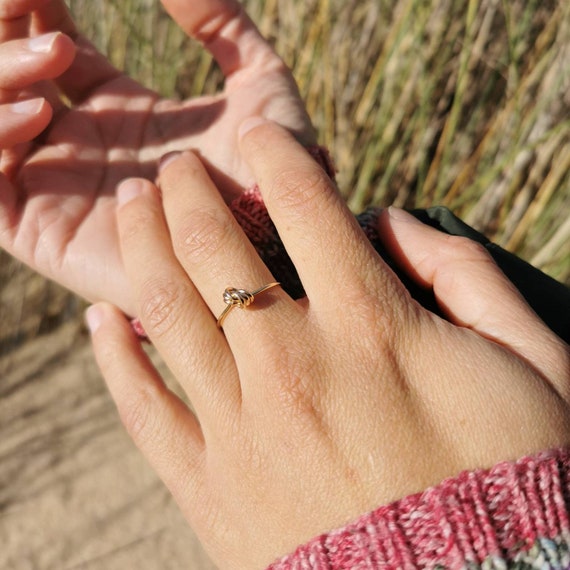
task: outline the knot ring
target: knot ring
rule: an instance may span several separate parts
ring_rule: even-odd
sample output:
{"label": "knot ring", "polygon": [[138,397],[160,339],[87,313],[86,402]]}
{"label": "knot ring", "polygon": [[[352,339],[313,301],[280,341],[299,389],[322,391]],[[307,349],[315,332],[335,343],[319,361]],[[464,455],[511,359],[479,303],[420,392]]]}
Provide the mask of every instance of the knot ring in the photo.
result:
{"label": "knot ring", "polygon": [[280,282],[272,282],[252,292],[249,292],[243,289],[238,289],[231,287],[226,288],[223,294],[224,303],[227,305],[217,320],[217,326],[221,328],[225,319],[234,307],[238,307],[242,309],[250,306],[258,295],[272,288],[280,285]]}

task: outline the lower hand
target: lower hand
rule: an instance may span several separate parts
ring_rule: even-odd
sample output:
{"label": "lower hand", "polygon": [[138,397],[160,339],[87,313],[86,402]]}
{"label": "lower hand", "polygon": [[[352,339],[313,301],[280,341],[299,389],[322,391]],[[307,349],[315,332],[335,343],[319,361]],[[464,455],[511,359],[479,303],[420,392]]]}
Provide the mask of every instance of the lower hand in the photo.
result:
{"label": "lower hand", "polygon": [[[168,390],[119,311],[106,304],[93,306],[88,314],[96,356],[127,430],[169,489],[214,560],[222,568],[260,568],[309,539],[382,504],[419,491],[465,469],[485,467],[543,449],[570,443],[570,359],[568,348],[541,323],[481,247],[466,240],[441,234],[397,210],[380,218],[380,231],[392,256],[420,282],[432,288],[448,320],[441,319],[415,303],[367,241],[329,179],[288,132],[272,124],[260,124],[242,136],[240,152],[258,179],[263,197],[307,292],[307,298],[295,302],[276,286],[259,296],[250,308],[231,310],[220,331],[215,319],[223,311],[222,293],[229,284],[252,291],[274,280],[235,222],[198,157],[188,152],[166,165],[160,176],[161,199],[157,186],[140,179],[125,182],[119,189],[118,227],[126,269],[144,328],[184,390],[195,411]],[[193,200],[184,199],[187,187],[194,188]]]}
{"label": "lower hand", "polygon": [[[115,215],[117,207],[114,192],[119,180],[136,175],[154,179],[159,158],[170,151],[192,149],[199,153],[228,203],[254,180],[251,170],[236,150],[238,125],[249,116],[260,114],[283,124],[306,144],[314,144],[314,132],[290,72],[255,27],[236,0],[162,0],[166,9],[189,35],[201,41],[217,60],[226,78],[224,91],[218,95],[182,101],[169,100],[131,80],[112,66],[77,30],[62,0],[0,0],[0,55],[4,63],[0,72],[0,82],[3,92],[1,115],[6,119],[0,128],[0,246],[33,268],[91,301],[108,300],[132,315],[135,306],[120,254]],[[17,99],[34,100],[29,108],[18,107],[21,117],[7,106]],[[193,199],[189,188],[184,201]],[[70,104],[63,104],[62,94]]]}

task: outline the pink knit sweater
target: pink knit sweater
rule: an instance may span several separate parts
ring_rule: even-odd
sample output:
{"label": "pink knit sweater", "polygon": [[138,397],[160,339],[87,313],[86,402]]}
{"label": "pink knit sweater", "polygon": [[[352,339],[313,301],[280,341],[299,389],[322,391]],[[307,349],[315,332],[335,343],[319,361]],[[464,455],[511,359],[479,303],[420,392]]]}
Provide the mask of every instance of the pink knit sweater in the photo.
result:
{"label": "pink knit sweater", "polygon": [[447,570],[570,569],[570,524],[569,520],[570,492],[570,449],[559,449],[541,453],[512,462],[500,463],[491,469],[465,472],[421,493],[410,496],[364,515],[346,527],[323,534],[300,547],[292,554],[271,565],[267,570],[406,570],[427,569]]}

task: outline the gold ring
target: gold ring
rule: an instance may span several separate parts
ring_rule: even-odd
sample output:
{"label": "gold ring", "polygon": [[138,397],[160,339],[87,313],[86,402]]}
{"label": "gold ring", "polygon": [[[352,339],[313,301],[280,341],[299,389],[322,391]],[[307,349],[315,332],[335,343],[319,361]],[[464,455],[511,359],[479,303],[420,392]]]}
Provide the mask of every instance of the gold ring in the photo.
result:
{"label": "gold ring", "polygon": [[245,308],[251,305],[254,301],[256,296],[272,288],[280,285],[280,282],[272,282],[252,292],[247,291],[242,289],[238,289],[230,287],[226,288],[223,294],[223,299],[227,306],[226,307],[217,320],[217,325],[220,329],[224,321],[227,316],[234,307]]}

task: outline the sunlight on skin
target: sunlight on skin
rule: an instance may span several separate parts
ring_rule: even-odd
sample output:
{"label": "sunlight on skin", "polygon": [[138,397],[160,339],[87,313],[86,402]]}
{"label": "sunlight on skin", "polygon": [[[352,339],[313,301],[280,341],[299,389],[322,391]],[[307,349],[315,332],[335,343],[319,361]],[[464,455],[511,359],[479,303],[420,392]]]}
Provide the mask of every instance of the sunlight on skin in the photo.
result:
{"label": "sunlight on skin", "polygon": [[[246,117],[261,115],[282,122],[306,144],[315,143],[315,135],[290,72],[261,36],[236,0],[200,1],[191,12],[183,9],[185,3],[169,0],[163,3],[189,34],[207,39],[207,46],[228,76],[224,91],[218,95],[181,102],[166,100],[121,74],[77,32],[62,0],[43,2],[29,0],[18,4],[28,10],[42,7],[31,14],[34,30],[45,32],[59,29],[75,39],[77,55],[72,62],[69,58],[69,39],[60,34],[59,48],[34,57],[26,53],[26,64],[36,66],[28,71],[27,85],[19,86],[21,95],[31,89],[54,105],[54,118],[38,144],[28,143],[14,148],[8,163],[1,163],[5,174],[0,191],[1,245],[12,254],[40,272],[91,301],[106,299],[118,305],[129,315],[134,313],[131,294],[126,281],[116,235],[115,188],[126,177],[141,176],[153,180],[160,157],[171,151],[191,148],[200,153],[226,200],[230,201],[252,182],[252,173],[236,152],[237,128]],[[4,84],[15,85],[18,70],[24,65],[22,58],[14,58],[0,73]],[[0,27],[4,37],[22,35],[19,20],[1,20]],[[56,88],[79,104],[63,109],[55,93]],[[45,124],[30,116],[27,125],[36,124],[35,137]],[[2,144],[3,153],[12,151],[9,139]],[[50,63],[38,64],[39,57],[47,58]],[[11,45],[5,42],[0,48],[6,52]]]}

